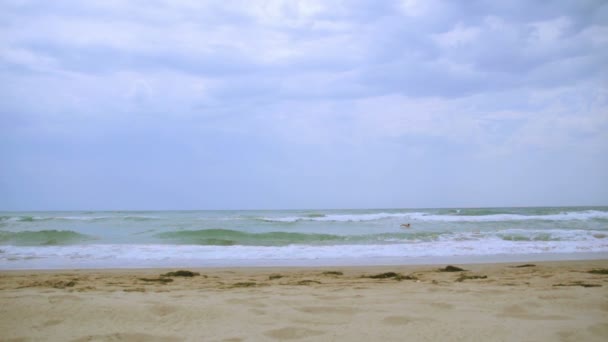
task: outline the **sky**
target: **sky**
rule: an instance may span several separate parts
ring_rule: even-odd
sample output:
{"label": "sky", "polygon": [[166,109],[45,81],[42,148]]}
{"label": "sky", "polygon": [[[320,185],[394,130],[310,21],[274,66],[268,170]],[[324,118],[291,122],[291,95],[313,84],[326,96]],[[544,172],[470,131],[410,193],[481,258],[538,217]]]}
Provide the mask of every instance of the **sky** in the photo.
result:
{"label": "sky", "polygon": [[140,210],[472,207],[513,206],[608,205],[608,1],[476,1],[250,0],[54,1],[0,0],[0,210]]}

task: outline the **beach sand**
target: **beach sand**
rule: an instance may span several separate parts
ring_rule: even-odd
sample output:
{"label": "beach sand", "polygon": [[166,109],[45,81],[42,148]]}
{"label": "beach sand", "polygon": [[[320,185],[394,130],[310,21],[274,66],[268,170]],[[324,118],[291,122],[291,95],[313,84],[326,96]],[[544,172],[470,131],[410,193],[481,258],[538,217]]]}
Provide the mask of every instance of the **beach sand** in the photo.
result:
{"label": "beach sand", "polygon": [[[160,276],[171,269],[120,270],[0,271],[0,341],[291,341],[608,341],[608,275],[589,271],[608,268],[608,260],[587,261],[544,262],[531,264],[491,264],[455,265],[468,270],[460,272],[438,271],[447,265],[422,266],[275,268],[189,269],[201,273],[195,277]],[[393,271],[399,275],[387,274],[372,279],[371,276]]]}

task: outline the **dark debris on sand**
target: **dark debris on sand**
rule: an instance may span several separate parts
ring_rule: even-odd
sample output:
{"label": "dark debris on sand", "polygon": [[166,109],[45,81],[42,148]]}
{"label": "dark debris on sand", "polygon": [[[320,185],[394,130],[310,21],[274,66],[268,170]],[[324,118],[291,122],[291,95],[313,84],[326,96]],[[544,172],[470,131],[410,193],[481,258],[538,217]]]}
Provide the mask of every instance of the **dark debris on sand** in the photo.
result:
{"label": "dark debris on sand", "polygon": [[587,272],[593,274],[608,275],[608,269],[595,269]]}
{"label": "dark debris on sand", "polygon": [[179,271],[169,272],[160,276],[167,277],[190,277],[199,276],[200,274],[201,273],[185,270],[177,270]]}
{"label": "dark debris on sand", "polygon": [[580,281],[576,281],[569,283],[565,283],[555,284],[552,286],[557,287],[562,287],[575,286],[579,286],[587,288],[594,287],[602,287],[602,285],[600,284],[587,283]]}
{"label": "dark debris on sand", "polygon": [[235,288],[236,287],[253,287],[257,286],[257,283],[253,282],[239,282],[231,285],[231,287]]}
{"label": "dark debris on sand", "polygon": [[440,272],[461,272],[466,271],[466,270],[456,266],[449,265],[444,268],[439,269]]}
{"label": "dark debris on sand", "polygon": [[295,283],[298,285],[308,285],[317,284],[321,284],[321,282],[314,280],[302,280]]}
{"label": "dark debris on sand", "polygon": [[60,289],[68,287],[73,287],[78,283],[74,280],[70,280],[72,281],[61,281],[51,282],[50,284],[52,287]]}
{"label": "dark debris on sand", "polygon": [[148,282],[157,282],[163,284],[173,282],[173,279],[169,278],[138,278],[138,280]]}
{"label": "dark debris on sand", "polygon": [[58,289],[62,289],[69,288],[73,287],[77,285],[77,281],[75,280],[66,281],[62,280],[57,281],[53,280],[47,280],[49,281],[38,282],[34,282],[22,287],[50,287]]}
{"label": "dark debris on sand", "polygon": [[387,272],[378,274],[374,275],[366,276],[363,277],[375,279],[380,279],[395,278],[400,276],[400,274],[393,272]]}
{"label": "dark debris on sand", "polygon": [[418,280],[418,278],[414,276],[410,275],[402,275],[398,273],[392,272],[384,272],[386,273],[375,274],[377,275],[364,276],[362,276],[366,278],[377,279],[386,279],[391,278],[399,281],[404,280]]}
{"label": "dark debris on sand", "polygon": [[469,275],[461,274],[456,280],[456,282],[461,282],[465,280],[486,279],[489,278],[485,275]]}

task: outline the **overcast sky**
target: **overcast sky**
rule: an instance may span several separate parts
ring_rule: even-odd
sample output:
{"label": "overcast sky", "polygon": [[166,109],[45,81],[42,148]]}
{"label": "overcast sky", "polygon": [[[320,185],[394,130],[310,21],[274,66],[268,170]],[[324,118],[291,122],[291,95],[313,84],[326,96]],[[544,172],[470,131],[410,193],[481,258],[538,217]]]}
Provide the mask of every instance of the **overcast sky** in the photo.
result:
{"label": "overcast sky", "polygon": [[608,205],[608,1],[356,1],[248,1],[50,1],[0,0],[0,210],[372,208],[577,205]]}

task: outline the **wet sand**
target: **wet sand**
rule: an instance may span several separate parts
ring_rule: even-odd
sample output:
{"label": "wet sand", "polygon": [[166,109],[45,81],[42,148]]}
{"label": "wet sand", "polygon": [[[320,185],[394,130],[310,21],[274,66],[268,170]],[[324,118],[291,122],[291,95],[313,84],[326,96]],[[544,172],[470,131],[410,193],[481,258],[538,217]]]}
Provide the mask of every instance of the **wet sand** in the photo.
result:
{"label": "wet sand", "polygon": [[166,274],[170,269],[119,270],[0,271],[0,341],[279,341],[283,340],[318,341],[608,341],[608,260],[531,263],[455,265],[466,270],[447,272],[444,265],[418,266],[279,268],[230,268],[188,269],[200,273],[192,277]]}

